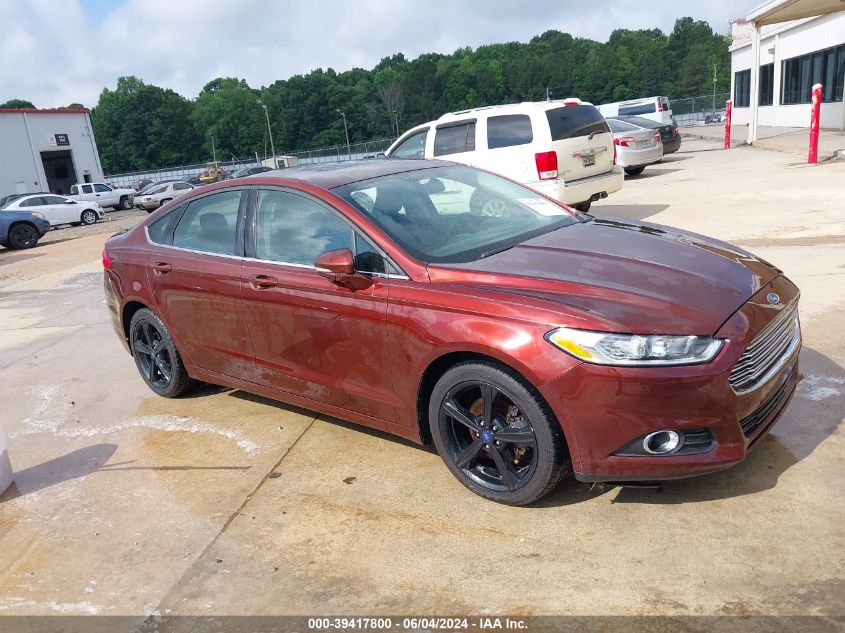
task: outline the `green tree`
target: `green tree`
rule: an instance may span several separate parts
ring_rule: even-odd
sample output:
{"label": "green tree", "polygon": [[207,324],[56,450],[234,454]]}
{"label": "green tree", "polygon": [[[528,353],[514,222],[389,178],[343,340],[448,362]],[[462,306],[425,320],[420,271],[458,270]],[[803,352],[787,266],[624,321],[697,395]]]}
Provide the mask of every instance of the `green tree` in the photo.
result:
{"label": "green tree", "polygon": [[10,99],[4,103],[0,104],[0,109],[36,109],[32,102],[26,100],[18,99]]}
{"label": "green tree", "polygon": [[191,116],[197,136],[201,139],[204,156],[208,160],[212,160],[212,137],[214,137],[214,146],[218,159],[232,155],[244,157],[263,151],[263,140],[266,128],[264,113],[258,102],[259,92],[249,87],[245,80],[233,78],[218,78],[206,83],[195,102]]}

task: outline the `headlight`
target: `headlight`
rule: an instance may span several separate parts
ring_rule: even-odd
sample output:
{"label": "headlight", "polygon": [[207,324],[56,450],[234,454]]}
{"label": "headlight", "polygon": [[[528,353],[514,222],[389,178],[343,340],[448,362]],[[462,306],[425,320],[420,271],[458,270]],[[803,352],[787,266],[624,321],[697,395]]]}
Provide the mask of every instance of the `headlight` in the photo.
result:
{"label": "headlight", "polygon": [[32,212],[31,215],[36,218],[41,219],[45,219],[45,217],[43,213],[37,212]]}
{"label": "headlight", "polygon": [[723,341],[712,337],[692,336],[620,334],[573,329],[564,327],[551,331],[546,337],[549,342],[578,359],[590,363],[605,365],[630,366],[648,366],[683,365],[709,362],[714,358],[722,347]]}

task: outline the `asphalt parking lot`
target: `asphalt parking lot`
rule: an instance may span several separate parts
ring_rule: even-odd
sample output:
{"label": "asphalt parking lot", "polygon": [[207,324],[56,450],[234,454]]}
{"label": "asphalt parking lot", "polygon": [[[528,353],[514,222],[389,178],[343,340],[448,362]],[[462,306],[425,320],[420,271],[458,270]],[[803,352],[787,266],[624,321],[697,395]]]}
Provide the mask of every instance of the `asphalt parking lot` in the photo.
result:
{"label": "asphalt parking lot", "polygon": [[41,245],[27,252],[0,251],[0,372],[2,417],[17,482],[0,500],[0,615],[60,614],[145,615],[346,614],[499,614],[842,615],[845,602],[845,525],[843,416],[845,391],[845,162],[805,166],[793,155],[748,148],[721,151],[714,142],[685,140],[681,151],[626,182],[624,188],[591,211],[672,225],[738,243],[779,266],[802,289],[803,380],[791,405],[765,441],[742,464],[726,472],[668,484],[662,492],[586,486],[569,478],[536,507],[516,508],[491,504],[465,490],[449,473],[433,450],[317,414],[240,392],[211,387],[178,400],[160,399],[148,391],[112,330],[103,300],[100,255],[107,232]]}

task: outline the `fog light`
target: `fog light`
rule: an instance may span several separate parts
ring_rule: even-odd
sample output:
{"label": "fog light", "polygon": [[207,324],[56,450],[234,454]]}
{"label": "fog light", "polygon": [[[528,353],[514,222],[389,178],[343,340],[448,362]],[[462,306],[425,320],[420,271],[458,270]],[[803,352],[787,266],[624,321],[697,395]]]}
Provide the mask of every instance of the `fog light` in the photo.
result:
{"label": "fog light", "polygon": [[667,430],[652,433],[646,436],[643,441],[643,449],[650,454],[665,454],[673,452],[679,448],[681,441],[681,437],[679,433],[675,431]]}

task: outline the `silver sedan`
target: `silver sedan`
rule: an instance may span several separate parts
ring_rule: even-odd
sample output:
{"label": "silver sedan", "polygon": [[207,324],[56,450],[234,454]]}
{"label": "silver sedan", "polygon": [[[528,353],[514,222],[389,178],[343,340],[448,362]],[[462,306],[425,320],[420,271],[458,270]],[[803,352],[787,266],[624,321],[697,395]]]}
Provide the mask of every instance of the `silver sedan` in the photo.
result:
{"label": "silver sedan", "polygon": [[193,185],[182,181],[171,181],[148,186],[145,190],[136,195],[134,202],[136,206],[150,212],[165,204],[171,200],[195,188]]}
{"label": "silver sedan", "polygon": [[627,122],[611,118],[606,120],[613,133],[616,156],[616,164],[623,167],[627,175],[636,175],[642,173],[646,166],[660,161],[663,157],[663,146],[658,130],[642,128]]}

